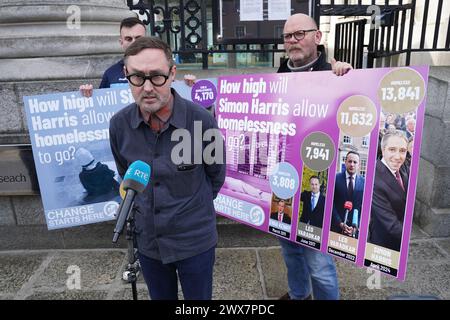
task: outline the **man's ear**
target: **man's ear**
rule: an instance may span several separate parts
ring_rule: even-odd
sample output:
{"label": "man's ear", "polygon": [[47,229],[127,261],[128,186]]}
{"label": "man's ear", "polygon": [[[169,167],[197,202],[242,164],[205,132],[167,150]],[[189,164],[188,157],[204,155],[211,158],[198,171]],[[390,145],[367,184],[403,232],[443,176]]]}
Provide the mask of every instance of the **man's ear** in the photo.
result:
{"label": "man's ear", "polygon": [[319,29],[316,33],[315,38],[315,44],[318,45],[320,44],[322,36],[322,33]]}
{"label": "man's ear", "polygon": [[171,73],[172,80],[171,78],[172,82],[173,81],[175,80],[176,72],[176,65],[172,66]]}

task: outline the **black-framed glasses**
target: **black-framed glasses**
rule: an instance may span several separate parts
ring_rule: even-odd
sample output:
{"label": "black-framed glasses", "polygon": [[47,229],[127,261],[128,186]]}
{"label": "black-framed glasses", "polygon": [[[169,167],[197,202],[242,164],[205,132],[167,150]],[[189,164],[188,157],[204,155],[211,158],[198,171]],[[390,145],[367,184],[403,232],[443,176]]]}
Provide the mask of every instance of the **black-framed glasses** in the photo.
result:
{"label": "black-framed glasses", "polygon": [[140,87],[144,85],[145,81],[148,80],[152,83],[153,86],[160,87],[164,85],[167,81],[169,77],[172,67],[171,67],[168,74],[167,75],[159,74],[155,74],[145,75],[144,73],[140,72],[133,73],[126,76],[126,77],[130,83],[134,86]]}
{"label": "black-framed glasses", "polygon": [[282,39],[283,37],[284,41],[288,41],[293,37],[298,41],[299,41],[305,38],[307,32],[317,31],[317,29],[310,29],[308,30],[300,30],[290,33],[283,33],[282,35]]}

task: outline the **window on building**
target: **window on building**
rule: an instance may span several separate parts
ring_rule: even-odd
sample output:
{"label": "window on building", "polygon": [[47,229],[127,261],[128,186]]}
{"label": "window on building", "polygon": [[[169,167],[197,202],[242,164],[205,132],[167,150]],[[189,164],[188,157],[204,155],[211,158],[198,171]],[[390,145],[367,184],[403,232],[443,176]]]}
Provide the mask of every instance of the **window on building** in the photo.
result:
{"label": "window on building", "polygon": [[283,31],[284,26],[279,25],[275,25],[277,26],[274,26],[274,38],[277,39],[282,37]]}
{"label": "window on building", "polygon": [[244,26],[236,26],[235,29],[235,34],[236,38],[244,38],[246,33],[246,27]]}
{"label": "window on building", "polygon": [[349,136],[344,135],[343,139],[343,143],[346,144],[352,144],[352,138]]}
{"label": "window on building", "polygon": [[364,136],[362,139],[362,146],[364,147],[368,147],[369,143],[369,138],[368,136]]}
{"label": "window on building", "polygon": [[360,166],[360,175],[361,175],[365,177],[366,172],[367,160],[365,159],[361,159]]}

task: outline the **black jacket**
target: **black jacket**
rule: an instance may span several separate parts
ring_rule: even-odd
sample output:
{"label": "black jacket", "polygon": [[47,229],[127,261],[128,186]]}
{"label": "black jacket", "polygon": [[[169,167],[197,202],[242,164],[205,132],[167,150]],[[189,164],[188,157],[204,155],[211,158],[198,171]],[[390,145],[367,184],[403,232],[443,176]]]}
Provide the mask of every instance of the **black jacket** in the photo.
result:
{"label": "black jacket", "polygon": [[96,196],[104,194],[110,192],[112,189],[117,190],[120,188],[118,182],[114,179],[115,173],[113,170],[109,169],[107,165],[98,162],[94,168],[89,170],[83,168],[79,175],[79,179],[83,186],[86,190],[88,194],[92,196]]}
{"label": "black jacket", "polygon": [[301,200],[303,203],[303,208],[301,217],[300,222],[312,225],[319,228],[322,228],[323,222],[325,202],[325,198],[321,192],[316,206],[312,211],[311,202],[311,191],[305,191],[301,193]]}
{"label": "black jacket", "polygon": [[[291,219],[289,215],[285,213],[284,212],[282,222],[287,224],[291,224]],[[278,220],[278,212],[272,212],[270,216],[270,218],[274,220]]]}
{"label": "black jacket", "polygon": [[[331,70],[331,64],[328,63],[326,58],[325,49],[323,45],[320,45],[316,48],[318,48],[318,52],[322,53],[320,54],[319,58],[313,66],[311,71],[320,71]],[[288,59],[286,59],[280,66],[277,72],[280,73],[292,72],[288,67],[287,65]]]}
{"label": "black jacket", "polygon": [[[393,250],[400,251],[404,219],[407,194],[400,186],[394,176],[386,166],[378,159],[376,166],[371,211],[371,218],[369,228],[369,242],[373,244]],[[409,173],[406,167],[402,165],[400,172],[405,190],[408,188]]]}

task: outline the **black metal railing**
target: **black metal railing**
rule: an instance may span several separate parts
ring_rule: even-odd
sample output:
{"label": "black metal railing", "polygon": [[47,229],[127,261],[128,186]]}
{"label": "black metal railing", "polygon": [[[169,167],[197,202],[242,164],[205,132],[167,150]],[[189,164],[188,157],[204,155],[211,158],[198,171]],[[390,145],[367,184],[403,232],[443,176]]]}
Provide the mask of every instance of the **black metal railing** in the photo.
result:
{"label": "black metal railing", "polygon": [[364,36],[365,28],[367,20],[365,19],[359,20],[337,24],[335,34],[335,46],[334,57],[339,61],[345,61],[349,63],[356,68],[363,68]]}
{"label": "black metal railing", "polygon": [[[132,0],[127,0],[127,4],[130,10],[135,10],[145,17],[144,24],[148,25],[151,35],[160,37],[170,44],[174,54],[180,58],[180,61],[187,62],[197,61],[196,56],[201,53],[201,61],[203,69],[209,69],[208,56],[217,53],[237,53],[272,54],[275,52],[282,52],[285,50],[277,48],[282,38],[272,39],[262,39],[254,38],[225,44],[215,43],[212,38],[208,40],[208,33],[207,26],[219,13],[213,9],[217,7],[218,0],[140,0],[134,5]],[[211,17],[208,21],[207,17]]]}
{"label": "black metal railing", "polygon": [[152,36],[158,36],[165,40],[174,49],[174,53],[187,58],[191,54],[202,53],[203,68],[207,68],[208,55],[207,42],[206,5],[206,0],[173,1],[141,0],[134,4],[132,0],[127,0],[127,4],[130,10],[139,10],[139,14],[147,17],[142,21],[150,27],[150,32]]}
{"label": "black metal railing", "polygon": [[[411,61],[411,54],[415,52],[427,52],[450,51],[450,24],[441,25],[441,21],[448,21],[448,14],[443,10],[444,0],[360,0],[356,1],[314,0],[312,8],[312,14],[318,23],[321,16],[334,16],[359,17],[354,21],[336,24],[335,45],[335,59],[348,62],[357,67],[373,67],[377,59],[405,54],[405,64],[409,65]],[[134,5],[132,0],[126,0],[130,9],[137,10],[146,17],[144,23],[148,25],[151,34],[160,37],[170,44],[175,54],[184,62],[201,62],[203,68],[208,70],[208,56],[217,53],[228,53],[271,54],[285,51],[277,46],[282,42],[279,36],[282,29],[283,21],[272,25],[274,21],[263,21],[255,23],[256,34],[251,37],[242,37],[236,28],[236,39],[217,41],[215,32],[212,39],[208,39],[208,25],[216,25],[219,14],[218,8],[223,8],[217,4],[223,4],[224,11],[228,10],[221,18],[225,17],[223,24],[227,26],[226,31],[234,30],[236,21],[239,21],[238,1],[226,0],[140,0]],[[299,12],[305,8],[298,7],[300,2],[292,0],[292,12]],[[432,18],[436,21],[432,35],[427,28],[427,22]],[[267,32],[263,35],[260,31],[270,25],[273,35],[268,37]],[[416,9],[417,4],[423,5],[423,13],[419,18]],[[367,64],[363,63],[365,49],[367,53]],[[242,32],[244,35],[246,26],[242,26]],[[264,0],[264,6],[266,9],[268,1]],[[251,29],[251,22],[247,27]]]}
{"label": "black metal railing", "polygon": [[[410,65],[412,52],[429,52],[450,51],[450,23],[441,26],[441,21],[448,21],[449,17],[442,12],[443,0],[413,0],[409,1],[397,0],[385,0],[383,4],[375,4],[381,2],[372,0],[370,4],[366,1],[359,0],[356,4],[349,4],[347,0],[342,4],[336,4],[334,0],[328,1],[316,0],[316,16],[353,16],[358,17],[371,16],[363,28],[362,20],[340,23],[336,25],[335,48],[337,59],[351,63],[356,67],[362,67],[358,60],[352,60],[353,56],[360,57],[367,47],[367,67],[373,67],[377,59],[405,54],[405,65]],[[363,29],[363,46],[355,45],[355,41],[350,41],[347,34],[347,30],[358,30]],[[435,18],[435,25],[432,37],[427,31],[427,22],[431,17]],[[419,3],[424,8],[421,16],[417,15],[416,7]],[[360,33],[355,38],[360,41]],[[430,44],[426,46],[427,39]],[[445,41],[440,38],[444,36]]]}

